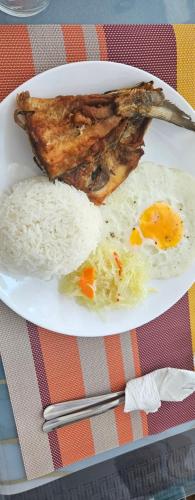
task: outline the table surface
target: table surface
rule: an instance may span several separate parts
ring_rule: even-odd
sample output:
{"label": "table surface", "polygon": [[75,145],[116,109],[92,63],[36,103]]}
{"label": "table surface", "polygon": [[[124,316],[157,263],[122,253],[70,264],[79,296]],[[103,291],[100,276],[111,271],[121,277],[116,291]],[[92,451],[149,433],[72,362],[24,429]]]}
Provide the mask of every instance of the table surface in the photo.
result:
{"label": "table surface", "polygon": [[65,24],[74,23],[78,24],[101,23],[114,23],[118,24],[123,23],[131,24],[136,23],[140,24],[149,23],[193,23],[195,19],[195,4],[194,0],[70,0],[51,0],[50,6],[43,12],[35,16],[24,19],[13,17],[0,12],[0,24],[43,24],[56,23]]}
{"label": "table surface", "polygon": [[[45,12],[33,17],[24,19],[12,17],[0,12],[0,24],[51,24],[56,23],[67,24],[75,23],[79,24],[102,23],[127,23],[131,24],[136,23],[195,23],[195,0],[189,0],[87,0],[51,0],[51,3]],[[25,480],[25,473],[20,448],[7,386],[2,364],[0,360],[0,477],[0,493],[5,494],[17,493],[37,486],[48,482],[72,472],[80,470],[89,466],[117,456],[162,439],[179,434],[191,429],[195,426],[195,420],[171,429],[163,433],[140,440],[74,464],[68,467],[55,472],[45,478],[29,481]]]}

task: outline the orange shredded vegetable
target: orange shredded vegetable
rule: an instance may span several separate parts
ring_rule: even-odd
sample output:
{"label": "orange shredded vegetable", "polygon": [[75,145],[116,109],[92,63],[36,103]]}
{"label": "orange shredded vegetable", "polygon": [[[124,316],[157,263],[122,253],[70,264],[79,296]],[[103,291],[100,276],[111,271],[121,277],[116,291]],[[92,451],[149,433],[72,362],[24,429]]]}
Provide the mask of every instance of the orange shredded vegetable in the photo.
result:
{"label": "orange shredded vegetable", "polygon": [[92,267],[87,267],[83,269],[83,270],[79,280],[79,285],[82,292],[85,295],[90,299],[92,300],[94,297],[95,293],[94,289],[95,273],[95,269]]}
{"label": "orange shredded vegetable", "polygon": [[123,267],[121,261],[119,258],[118,254],[115,252],[113,252],[113,253],[115,260],[116,263],[118,267],[119,271],[119,275],[120,277],[123,269]]}

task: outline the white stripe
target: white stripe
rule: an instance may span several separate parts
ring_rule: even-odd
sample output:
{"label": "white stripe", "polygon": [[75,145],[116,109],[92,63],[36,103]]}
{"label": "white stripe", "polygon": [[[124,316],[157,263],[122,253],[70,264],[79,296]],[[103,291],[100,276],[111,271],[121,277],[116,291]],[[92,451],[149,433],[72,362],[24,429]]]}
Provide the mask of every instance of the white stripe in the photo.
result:
{"label": "white stripe", "polygon": [[32,25],[28,27],[29,36],[30,38],[36,72],[38,73],[65,63],[65,49],[63,35],[62,31],[60,26],[54,25]]}
{"label": "white stripe", "polygon": [[83,28],[83,33],[85,42],[85,46],[88,60],[100,60],[99,44],[96,29],[94,25],[84,25]]}
{"label": "white stripe", "polygon": [[[136,374],[135,370],[133,352],[133,347],[131,343],[130,331],[126,333],[120,334],[121,347],[123,356],[123,361],[126,381],[131,380],[129,379],[135,378]],[[143,437],[143,433],[142,422],[140,412],[136,411],[131,413],[130,416],[132,428],[133,436],[134,440],[138,439]]]}
{"label": "white stripe", "polygon": [[[78,344],[81,364],[85,387],[87,396],[97,395],[111,392],[104,342],[102,338],[86,338],[88,339],[78,338]],[[99,453],[108,449],[113,448],[118,446],[118,439],[114,411],[110,411],[105,414],[91,418],[91,425],[94,443],[95,452]]]}
{"label": "white stripe", "polygon": [[27,477],[29,479],[45,475],[54,470],[49,443],[48,436],[42,432],[43,417],[42,416],[42,406],[35,369],[27,328],[25,320],[17,315],[0,301],[0,340],[1,344],[0,349],[11,401],[13,409]]}

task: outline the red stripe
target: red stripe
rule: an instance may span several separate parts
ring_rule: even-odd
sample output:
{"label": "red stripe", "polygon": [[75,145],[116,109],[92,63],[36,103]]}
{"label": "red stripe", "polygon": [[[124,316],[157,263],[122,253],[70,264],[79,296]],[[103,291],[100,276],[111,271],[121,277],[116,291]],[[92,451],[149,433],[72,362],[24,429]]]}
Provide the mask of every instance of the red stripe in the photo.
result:
{"label": "red stripe", "polygon": [[[184,369],[193,370],[193,362],[188,301],[187,293],[181,300],[165,313],[158,318],[146,325],[137,329],[137,335],[142,373],[147,373],[156,369],[169,366]],[[195,395],[193,395],[181,403],[164,403],[159,411],[155,414],[148,415],[149,433],[160,432],[166,429],[194,419],[195,411]]]}
{"label": "red stripe", "polygon": [[29,334],[30,343],[31,345],[34,362],[39,388],[42,404],[44,409],[47,405],[51,404],[51,399],[49,391],[45,369],[43,357],[41,349],[37,326],[29,322],[27,322],[27,326]]}
{"label": "red stripe", "polygon": [[155,369],[169,366],[186,369],[193,369],[193,363],[191,337],[189,314],[188,299],[187,294],[164,314],[147,324],[137,329],[137,335],[140,357],[142,373],[146,373]]}
{"label": "red stripe", "polygon": [[[39,337],[38,330],[37,326],[27,321],[27,327],[33,356],[37,378],[39,390],[43,408],[50,404],[51,402],[45,369],[43,357],[41,349]],[[57,433],[58,432],[54,431],[48,434],[52,458],[55,470],[57,468],[63,467],[63,463],[62,463],[59,445]]]}
{"label": "red stripe", "polygon": [[172,86],[176,88],[176,43],[175,34],[172,25],[104,25],[107,43],[108,60],[113,61],[120,62],[141,68],[149,72],[162,79]]}

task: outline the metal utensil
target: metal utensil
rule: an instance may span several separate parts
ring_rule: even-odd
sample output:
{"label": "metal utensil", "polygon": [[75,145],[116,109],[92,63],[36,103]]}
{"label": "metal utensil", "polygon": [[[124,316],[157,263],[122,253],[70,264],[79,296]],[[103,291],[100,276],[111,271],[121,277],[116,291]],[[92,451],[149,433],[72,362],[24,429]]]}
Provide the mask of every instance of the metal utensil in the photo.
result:
{"label": "metal utensil", "polygon": [[86,398],[74,400],[59,403],[50,405],[45,408],[43,415],[46,420],[50,420],[62,416],[68,415],[74,412],[77,412],[91,407],[96,406],[102,403],[113,400],[122,396],[125,394],[124,391],[115,392]]}
{"label": "metal utensil", "polygon": [[[114,394],[119,394],[119,396],[106,401],[95,405],[88,406],[88,408],[77,411],[55,418],[45,421],[42,428],[45,433],[48,433],[52,431],[57,428],[63,427],[63,426],[89,418],[95,416],[99,415],[119,406],[120,404],[124,403],[125,399],[125,395],[124,391]],[[96,398],[86,398],[90,400]],[[84,400],[76,400],[79,401],[86,401]],[[63,404],[66,405],[66,403]]]}

